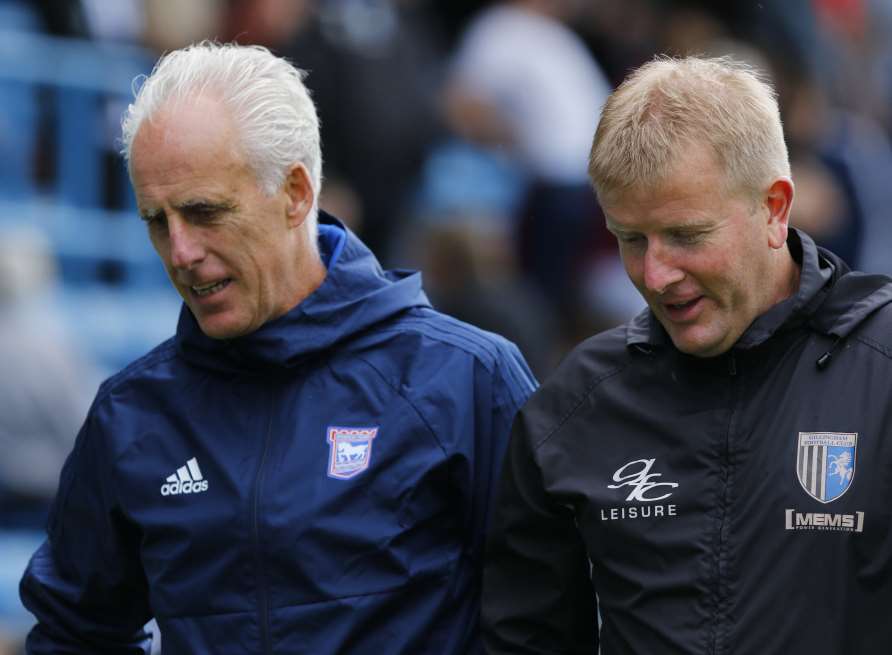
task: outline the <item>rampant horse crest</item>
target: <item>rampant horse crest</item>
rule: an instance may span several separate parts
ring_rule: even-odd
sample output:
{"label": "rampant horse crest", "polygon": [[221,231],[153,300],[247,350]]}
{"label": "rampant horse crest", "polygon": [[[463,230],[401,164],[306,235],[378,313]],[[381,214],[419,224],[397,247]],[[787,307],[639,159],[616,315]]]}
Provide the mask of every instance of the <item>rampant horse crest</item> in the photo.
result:
{"label": "rampant horse crest", "polygon": [[854,477],[858,433],[806,432],[799,432],[796,465],[797,477],[802,487],[810,496],[823,503],[832,502],[844,494],[850,487]]}
{"label": "rampant horse crest", "polygon": [[327,440],[330,450],[328,476],[337,479],[348,479],[357,475],[369,467],[372,453],[372,442],[378,431],[378,427],[349,428],[345,427],[327,427]]}

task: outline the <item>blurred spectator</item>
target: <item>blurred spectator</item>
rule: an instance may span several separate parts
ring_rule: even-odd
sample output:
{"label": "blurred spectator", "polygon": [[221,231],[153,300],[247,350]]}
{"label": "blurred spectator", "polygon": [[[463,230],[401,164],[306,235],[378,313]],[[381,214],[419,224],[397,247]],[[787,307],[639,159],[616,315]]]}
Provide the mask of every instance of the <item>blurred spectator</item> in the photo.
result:
{"label": "blurred spectator", "polygon": [[[27,198],[37,192],[46,164],[42,158],[46,145],[44,136],[49,119],[44,93],[19,79],[4,79],[0,77],[0,136],[0,161],[4,162],[0,170],[0,197],[11,199]],[[73,0],[0,0],[0,29],[4,30],[38,34],[51,34],[59,36],[81,36],[84,32],[84,23],[79,1]]]}
{"label": "blurred spectator", "polygon": [[549,305],[537,288],[527,284],[517,274],[510,242],[499,229],[485,233],[486,225],[491,229],[499,224],[487,218],[470,214],[463,216],[453,216],[439,222],[426,222],[416,243],[423,257],[422,262],[427,290],[435,307],[460,319],[510,339],[518,346],[535,374],[544,375],[552,370],[558,362],[554,345],[557,339],[556,321]]}
{"label": "blurred spectator", "polygon": [[467,27],[454,57],[446,98],[446,110],[454,133],[492,152],[510,156],[521,166],[527,187],[515,228],[522,269],[548,297],[565,333],[574,324],[582,306],[582,275],[591,252],[598,252],[604,235],[603,222],[585,173],[588,151],[603,101],[611,87],[580,38],[565,24],[576,16],[579,4],[570,0],[516,0],[497,3],[475,16]]}
{"label": "blurred spectator", "polygon": [[190,0],[186,2],[179,0],[143,0],[145,23],[142,42],[158,54],[181,48],[191,43],[210,38],[219,38],[224,16],[225,0]]}
{"label": "blurred spectator", "polygon": [[225,13],[226,0],[192,0],[185,2],[174,0],[80,0],[86,18],[87,34],[94,40],[144,46],[159,55],[167,51],[182,47],[190,43],[210,38],[219,38]]}
{"label": "blurred spectator", "polygon": [[[819,245],[830,248],[854,268],[863,268],[859,259],[862,232],[865,220],[862,199],[863,186],[870,183],[868,179],[858,179],[854,174],[850,155],[856,159],[861,156],[846,127],[849,113],[832,107],[823,87],[813,82],[805,71],[786,69],[780,99],[798,197],[791,213],[791,223],[806,230]],[[848,152],[854,146],[855,152]]]}
{"label": "blurred spectator", "polygon": [[651,58],[661,47],[660,41],[666,18],[672,14],[670,4],[651,0],[626,0],[619,2],[612,0],[593,0],[583,3],[577,29],[586,44],[602,66],[613,87],[621,82],[630,70],[639,66]]}
{"label": "blurred spectator", "polygon": [[91,38],[100,41],[109,41],[136,44],[142,42],[145,29],[145,18],[142,0],[118,0],[110,4],[107,0],[81,0],[87,28],[87,32]]}
{"label": "blurred spectator", "polygon": [[4,228],[0,234],[0,372],[0,467],[0,653],[4,653],[4,640],[10,650],[22,640],[32,620],[18,602],[18,583],[32,550],[43,538],[42,530],[62,465],[71,448],[98,380],[72,344],[50,301],[55,272],[48,243],[42,234],[31,228]]}
{"label": "blurred spectator", "polygon": [[0,367],[6,374],[0,377],[0,452],[4,453],[0,461],[0,527],[42,528],[44,513],[54,493],[61,466],[70,449],[98,381],[96,374],[80,355],[69,337],[64,323],[53,309],[51,292],[55,281],[55,268],[49,244],[37,230],[22,228],[6,228],[0,236]]}

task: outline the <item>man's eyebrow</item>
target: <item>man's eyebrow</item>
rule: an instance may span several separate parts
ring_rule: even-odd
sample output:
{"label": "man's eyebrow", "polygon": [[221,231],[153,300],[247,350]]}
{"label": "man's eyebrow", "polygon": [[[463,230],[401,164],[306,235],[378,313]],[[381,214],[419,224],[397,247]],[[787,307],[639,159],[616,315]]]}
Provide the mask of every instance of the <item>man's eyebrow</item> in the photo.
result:
{"label": "man's eyebrow", "polygon": [[224,200],[218,201],[214,201],[203,199],[189,199],[175,205],[175,208],[182,211],[231,211],[237,208],[236,204],[232,202]]}
{"label": "man's eyebrow", "polygon": [[668,230],[671,232],[680,233],[692,233],[712,231],[715,226],[710,223],[699,221],[691,221],[691,222],[679,224]]}
{"label": "man's eyebrow", "polygon": [[614,234],[633,232],[635,230],[629,230],[613,223],[608,219],[606,222],[606,227],[608,231]]}

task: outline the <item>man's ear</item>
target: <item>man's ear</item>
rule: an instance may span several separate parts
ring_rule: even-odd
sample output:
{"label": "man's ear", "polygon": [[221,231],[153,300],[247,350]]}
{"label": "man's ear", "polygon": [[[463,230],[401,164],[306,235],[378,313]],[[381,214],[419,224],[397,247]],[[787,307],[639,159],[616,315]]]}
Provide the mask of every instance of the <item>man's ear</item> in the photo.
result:
{"label": "man's ear", "polygon": [[794,186],[792,180],[786,177],[776,178],[767,190],[764,201],[768,214],[767,221],[769,245],[775,249],[782,248],[786,242],[794,194]]}
{"label": "man's ear", "polygon": [[296,163],[289,169],[284,182],[284,190],[288,197],[287,214],[289,226],[294,227],[300,226],[309,214],[314,202],[314,190],[307,167],[300,163]]}

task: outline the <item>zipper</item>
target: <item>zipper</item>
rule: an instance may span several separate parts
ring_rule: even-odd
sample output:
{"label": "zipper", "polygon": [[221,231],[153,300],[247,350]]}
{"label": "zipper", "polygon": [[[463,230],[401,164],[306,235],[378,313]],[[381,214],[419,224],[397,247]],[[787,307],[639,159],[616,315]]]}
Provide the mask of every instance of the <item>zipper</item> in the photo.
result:
{"label": "zipper", "polygon": [[710,654],[719,655],[725,651],[725,640],[727,629],[728,583],[727,536],[730,508],[730,489],[733,481],[732,462],[733,440],[735,417],[738,410],[741,383],[739,379],[735,353],[731,351],[728,358],[729,388],[729,414],[722,455],[722,468],[723,476],[720,503],[721,510],[716,541],[715,582],[715,600]]}
{"label": "zipper", "polygon": [[265,463],[270,444],[272,423],[272,394],[269,394],[270,402],[268,409],[268,421],[261,454],[255,474],[252,503],[252,530],[255,566],[257,582],[258,610],[262,652],[272,655],[269,624],[269,597],[268,582],[263,570],[263,554],[261,549],[260,530],[260,503]]}

